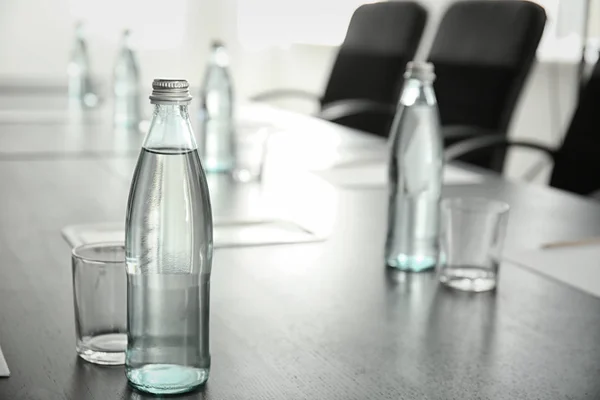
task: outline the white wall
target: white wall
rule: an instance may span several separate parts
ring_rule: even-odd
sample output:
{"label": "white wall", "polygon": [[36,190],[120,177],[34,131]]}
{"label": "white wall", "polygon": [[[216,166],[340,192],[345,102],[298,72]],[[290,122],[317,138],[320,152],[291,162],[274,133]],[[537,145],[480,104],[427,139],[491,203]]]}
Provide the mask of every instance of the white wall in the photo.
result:
{"label": "white wall", "polygon": [[[294,68],[295,51],[278,48],[243,48],[238,39],[237,24],[238,20],[237,7],[238,1],[254,1],[250,0],[120,0],[5,0],[0,3],[0,82],[23,80],[66,82],[66,69],[73,37],[75,24],[79,19],[85,22],[93,74],[106,84],[110,82],[113,63],[119,44],[120,34],[124,28],[132,28],[143,80],[148,86],[154,77],[180,77],[188,79],[196,87],[202,79],[210,41],[214,38],[224,39],[229,47],[233,72],[240,97],[291,81],[302,82],[315,87],[311,79],[299,80],[300,75],[292,77],[288,72],[288,67]],[[310,69],[319,69],[322,52],[316,49],[312,58],[315,62],[314,66],[306,65]],[[173,31],[182,31],[183,35],[173,35]],[[299,56],[304,58],[305,52],[299,51]]]}
{"label": "white wall", "polygon": [[[174,0],[168,2],[135,0],[6,0],[0,3],[0,79],[18,77],[44,79],[66,79],[66,67],[72,42],[74,25],[79,18],[85,22],[93,73],[106,82],[110,80],[114,58],[118,49],[120,34],[125,27],[132,27],[134,35],[133,40],[139,44],[138,56],[145,82],[150,82],[154,76],[184,76],[196,83],[200,80],[210,38],[226,25],[220,23],[220,7],[225,2],[213,1]],[[171,31],[181,31],[170,44],[167,40],[160,41],[161,37],[171,38]],[[169,29],[169,20],[177,25],[176,29]],[[136,16],[127,18],[127,14]]]}
{"label": "white wall", "polygon": [[71,25],[68,20],[69,16],[68,0],[45,1],[41,0],[9,0],[0,2],[0,75],[7,76],[34,76],[60,74],[64,73],[68,53]]}

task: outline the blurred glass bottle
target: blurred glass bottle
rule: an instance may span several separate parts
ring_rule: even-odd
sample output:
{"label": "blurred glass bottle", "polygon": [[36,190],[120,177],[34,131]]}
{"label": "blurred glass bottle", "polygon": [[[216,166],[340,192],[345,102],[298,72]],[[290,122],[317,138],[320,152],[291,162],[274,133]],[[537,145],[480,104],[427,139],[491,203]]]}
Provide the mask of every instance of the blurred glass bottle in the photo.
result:
{"label": "blurred glass bottle", "polygon": [[94,106],[96,103],[96,97],[91,89],[90,64],[84,32],[84,24],[80,22],[76,24],[75,39],[71,53],[67,71],[68,73],[68,91],[70,104],[81,106]]}
{"label": "blurred glass bottle", "polygon": [[115,63],[113,87],[114,93],[114,102],[113,119],[115,127],[128,129],[133,128],[137,128],[141,118],[140,103],[139,70],[135,55],[131,46],[131,36],[129,30],[124,30],[122,38],[122,44]]}
{"label": "blurred glass bottle", "polygon": [[433,64],[412,62],[408,64],[405,75],[406,79],[390,134],[391,148],[389,171],[389,190],[388,228],[385,255],[388,266],[404,270],[417,272],[435,267],[438,258],[439,216],[439,205],[442,187],[443,153],[443,140],[441,135],[437,103],[433,87],[435,77]]}
{"label": "blurred glass bottle", "polygon": [[235,162],[235,142],[233,116],[234,98],[232,84],[228,68],[229,64],[229,57],[223,44],[218,41],[213,41],[209,62],[206,70],[201,92],[200,128],[201,132],[200,147],[203,164],[208,172],[229,172],[233,169]]}
{"label": "blurred glass bottle", "polygon": [[209,285],[212,259],[213,239],[212,215],[207,182],[200,160],[188,113],[188,105],[191,100],[188,83],[184,80],[155,80],[150,100],[155,106],[152,121],[141,151],[132,181],[126,215],[126,236],[125,240],[128,290],[128,346],[126,356],[126,374],[129,381],[136,389],[157,394],[183,393],[194,389],[208,380],[210,368],[209,337]]}

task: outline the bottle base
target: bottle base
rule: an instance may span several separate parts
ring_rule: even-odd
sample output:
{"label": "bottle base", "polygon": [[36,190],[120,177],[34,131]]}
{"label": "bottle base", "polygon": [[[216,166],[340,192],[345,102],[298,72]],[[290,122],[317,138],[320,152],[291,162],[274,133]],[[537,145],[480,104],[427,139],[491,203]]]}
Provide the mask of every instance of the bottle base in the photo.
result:
{"label": "bottle base", "polygon": [[431,270],[435,267],[437,263],[437,259],[433,257],[421,256],[409,256],[402,254],[395,257],[391,257],[386,260],[388,266],[394,268],[404,271],[409,272],[422,272]]}
{"label": "bottle base", "polygon": [[198,368],[169,364],[150,364],[139,368],[127,370],[126,374],[130,385],[141,391],[153,394],[175,394],[188,392],[193,390],[204,384],[209,378],[209,368]]}

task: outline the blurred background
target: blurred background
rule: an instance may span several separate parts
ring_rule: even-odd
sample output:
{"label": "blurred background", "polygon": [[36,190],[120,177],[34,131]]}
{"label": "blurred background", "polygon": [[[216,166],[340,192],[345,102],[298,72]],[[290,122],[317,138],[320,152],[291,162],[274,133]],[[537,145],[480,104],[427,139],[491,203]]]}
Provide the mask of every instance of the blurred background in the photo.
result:
{"label": "blurred background", "polygon": [[[66,69],[77,20],[84,22],[94,78],[103,94],[110,86],[112,71],[122,30],[127,27],[133,32],[132,40],[141,68],[142,88],[149,91],[151,80],[156,77],[180,77],[188,79],[196,89],[202,80],[211,39],[220,39],[226,43],[231,59],[231,69],[238,100],[274,88],[298,88],[322,94],[338,47],[343,40],[351,15],[358,6],[367,2],[358,0],[172,0],[168,2],[152,0],[55,0],[51,2],[39,0],[2,1],[0,14],[0,86],[29,85],[66,86]],[[510,136],[514,138],[531,138],[553,146],[559,144],[573,110],[577,93],[579,61],[583,50],[589,66],[597,60],[600,40],[600,0],[537,0],[546,9],[548,21],[537,55],[538,60],[525,87],[511,125]],[[543,162],[541,155],[518,149],[511,150],[505,170],[505,176],[518,179],[531,168]],[[427,52],[441,16],[452,0],[421,0],[429,10],[429,20],[416,58],[423,57]],[[314,103],[287,100],[276,105],[304,112],[313,112]],[[541,183],[547,181],[547,174],[542,171],[533,180]]]}

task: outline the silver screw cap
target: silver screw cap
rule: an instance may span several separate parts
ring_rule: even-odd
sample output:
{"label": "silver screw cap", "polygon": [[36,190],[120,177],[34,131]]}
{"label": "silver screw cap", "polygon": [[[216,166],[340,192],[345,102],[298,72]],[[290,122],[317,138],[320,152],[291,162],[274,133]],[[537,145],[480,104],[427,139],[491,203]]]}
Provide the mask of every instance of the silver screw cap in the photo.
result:
{"label": "silver screw cap", "polygon": [[152,94],[149,96],[151,104],[188,104],[193,99],[189,92],[189,85],[187,81],[182,79],[155,79],[152,84]]}
{"label": "silver screw cap", "polygon": [[428,62],[413,61],[408,63],[407,64],[406,71],[404,77],[407,79],[411,78],[426,81],[434,81],[436,76],[434,70],[434,66],[432,63]]}

